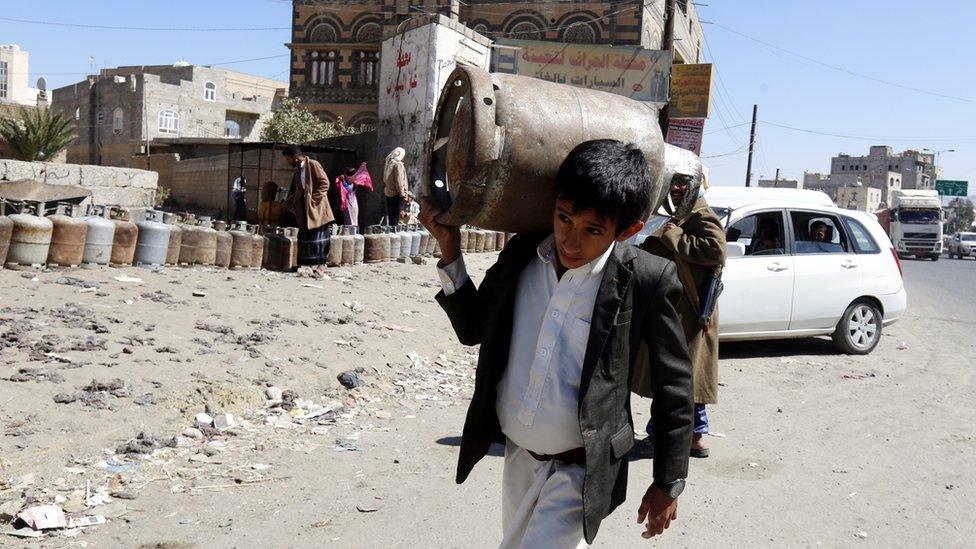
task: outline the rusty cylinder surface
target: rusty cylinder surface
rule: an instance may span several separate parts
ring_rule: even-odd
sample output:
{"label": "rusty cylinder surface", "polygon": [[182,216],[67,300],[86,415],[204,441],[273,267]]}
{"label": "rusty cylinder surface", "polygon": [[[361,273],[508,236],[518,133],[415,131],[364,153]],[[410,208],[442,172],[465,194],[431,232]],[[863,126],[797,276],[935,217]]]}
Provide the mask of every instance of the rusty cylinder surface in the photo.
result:
{"label": "rusty cylinder surface", "polygon": [[83,263],[88,226],[83,219],[60,214],[48,216],[53,225],[51,240],[47,263],[54,266],[78,266]]}
{"label": "rusty cylinder surface", "polygon": [[227,233],[231,238],[231,250],[229,264],[230,268],[235,269],[250,269],[252,262],[252,257],[254,245],[251,234],[246,231],[246,227],[238,226]]}
{"label": "rusty cylinder surface", "polygon": [[7,216],[0,215],[0,268],[2,268],[5,262],[7,256],[14,224]]}
{"label": "rusty cylinder surface", "polygon": [[113,219],[112,222],[117,226],[114,235],[114,240],[110,262],[110,266],[130,266],[133,261],[136,249],[138,238],[138,227],[133,223],[123,219]]}
{"label": "rusty cylinder surface", "polygon": [[259,234],[253,233],[250,236],[252,248],[250,269],[258,269],[262,268],[264,251],[266,246],[264,237]]}
{"label": "rusty cylinder surface", "polygon": [[560,164],[574,147],[585,141],[608,138],[634,144],[643,151],[651,173],[651,202],[647,207],[655,209],[665,197],[664,170],[665,147],[660,129],[657,109],[624,96],[570,86],[518,75],[492,74],[474,67],[459,67],[450,76],[439,100],[427,155],[423,162],[423,179],[434,199],[449,198],[451,205],[438,221],[454,225],[469,224],[488,229],[516,232],[544,232],[552,229],[553,183]]}
{"label": "rusty cylinder surface", "polygon": [[7,267],[43,265],[48,255],[53,228],[53,223],[48,219],[34,215],[21,213],[8,216],[13,223],[7,256],[5,264]]}

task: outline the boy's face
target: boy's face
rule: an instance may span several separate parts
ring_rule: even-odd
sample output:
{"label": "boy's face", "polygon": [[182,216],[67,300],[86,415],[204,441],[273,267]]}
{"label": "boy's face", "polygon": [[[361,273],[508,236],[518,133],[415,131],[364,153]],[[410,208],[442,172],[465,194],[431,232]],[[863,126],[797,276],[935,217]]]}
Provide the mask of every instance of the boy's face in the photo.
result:
{"label": "boy's face", "polygon": [[560,265],[567,269],[578,268],[591,262],[603,254],[614,241],[624,241],[640,231],[644,222],[638,222],[618,234],[617,225],[614,219],[607,219],[591,210],[574,211],[572,201],[557,198],[553,222],[556,249]]}

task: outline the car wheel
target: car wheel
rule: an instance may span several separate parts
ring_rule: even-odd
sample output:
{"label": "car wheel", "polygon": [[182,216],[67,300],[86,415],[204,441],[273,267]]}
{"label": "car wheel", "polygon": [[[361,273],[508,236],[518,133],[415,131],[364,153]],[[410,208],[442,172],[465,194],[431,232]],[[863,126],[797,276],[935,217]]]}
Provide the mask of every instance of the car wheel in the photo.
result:
{"label": "car wheel", "polygon": [[940,257],[939,255],[933,255],[929,257],[933,260],[931,261],[938,261]]}
{"label": "car wheel", "polygon": [[835,344],[844,354],[862,355],[870,353],[879,343],[882,331],[883,319],[881,313],[875,305],[866,301],[859,301],[850,305],[838,323],[832,337]]}

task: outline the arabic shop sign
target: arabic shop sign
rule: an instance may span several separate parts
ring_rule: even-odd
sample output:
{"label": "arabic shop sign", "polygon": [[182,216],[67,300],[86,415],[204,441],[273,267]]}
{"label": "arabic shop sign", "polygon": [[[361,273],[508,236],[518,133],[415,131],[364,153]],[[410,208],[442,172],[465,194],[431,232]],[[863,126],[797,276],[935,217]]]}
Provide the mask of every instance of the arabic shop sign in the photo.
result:
{"label": "arabic shop sign", "polygon": [[690,119],[685,119],[671,118],[667,129],[666,142],[691,152],[700,156],[702,141],[704,124],[705,120],[700,118]]}
{"label": "arabic shop sign", "polygon": [[503,39],[495,42],[498,46],[493,50],[492,69],[496,72],[524,75],[554,82],[619,94],[640,101],[667,102],[671,56],[670,52],[623,46],[586,45],[520,40]]}
{"label": "arabic shop sign", "polygon": [[712,64],[678,64],[671,67],[671,99],[669,105],[669,115],[674,118],[707,118],[709,114],[710,95],[712,76]]}

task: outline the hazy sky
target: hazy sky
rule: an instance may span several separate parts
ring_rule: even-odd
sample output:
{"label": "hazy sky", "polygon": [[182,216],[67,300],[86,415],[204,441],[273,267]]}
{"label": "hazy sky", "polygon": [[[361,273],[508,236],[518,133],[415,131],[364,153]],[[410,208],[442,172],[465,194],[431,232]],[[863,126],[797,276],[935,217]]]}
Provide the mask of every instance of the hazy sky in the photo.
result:
{"label": "hazy sky", "polygon": [[[778,166],[782,177],[800,178],[804,170],[829,171],[829,158],[840,152],[863,154],[871,144],[890,144],[898,150],[907,148],[956,149],[939,157],[948,178],[976,181],[976,39],[971,27],[976,18],[976,4],[960,0],[924,4],[905,0],[823,0],[815,2],[748,0],[710,0],[698,8],[705,25],[708,59],[715,62],[719,76],[714,83],[712,114],[706,125],[703,153],[714,183],[743,185],[752,104],[759,104],[759,144],[754,165],[754,182],[761,175],[772,178]],[[0,17],[111,27],[274,29],[230,31],[149,31],[31,24],[0,19],[0,43],[17,43],[31,53],[31,82],[44,75],[51,89],[81,80],[89,70],[91,55],[97,68],[129,64],[159,64],[185,60],[202,65],[269,57],[225,67],[287,81],[291,2],[286,0],[211,0],[206,2],[179,0],[46,0],[4,0]],[[976,195],[976,182],[969,192]]]}

